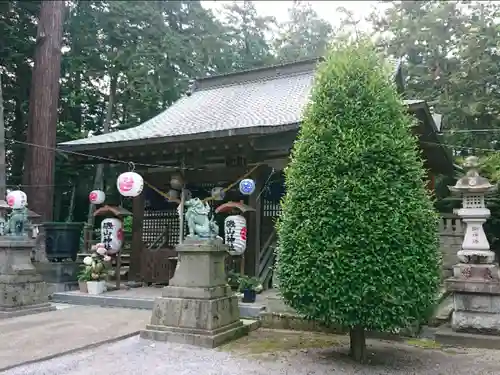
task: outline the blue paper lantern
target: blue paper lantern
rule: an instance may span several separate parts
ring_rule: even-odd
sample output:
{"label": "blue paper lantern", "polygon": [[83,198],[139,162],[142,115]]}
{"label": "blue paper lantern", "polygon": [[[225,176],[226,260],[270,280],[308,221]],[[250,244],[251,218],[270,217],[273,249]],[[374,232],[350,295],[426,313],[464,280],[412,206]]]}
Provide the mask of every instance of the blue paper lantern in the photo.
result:
{"label": "blue paper lantern", "polygon": [[255,190],[255,183],[252,179],[248,179],[248,178],[240,181],[239,185],[239,189],[242,194],[245,195],[251,195]]}

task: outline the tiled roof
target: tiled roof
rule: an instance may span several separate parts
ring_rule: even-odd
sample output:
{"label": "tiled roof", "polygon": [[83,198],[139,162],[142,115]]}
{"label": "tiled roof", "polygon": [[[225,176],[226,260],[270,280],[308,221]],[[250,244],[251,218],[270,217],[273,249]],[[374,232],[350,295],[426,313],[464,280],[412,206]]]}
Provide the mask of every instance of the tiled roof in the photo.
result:
{"label": "tiled roof", "polygon": [[[258,127],[263,129],[300,123],[304,107],[307,103],[314,76],[314,70],[318,60],[305,61],[198,80],[192,93],[183,97],[157,116],[138,126],[101,135],[62,143],[61,146],[80,146],[132,141],[156,138],[186,136],[203,133],[226,132],[228,136],[234,131]],[[397,74],[399,67],[399,61],[391,61]]]}

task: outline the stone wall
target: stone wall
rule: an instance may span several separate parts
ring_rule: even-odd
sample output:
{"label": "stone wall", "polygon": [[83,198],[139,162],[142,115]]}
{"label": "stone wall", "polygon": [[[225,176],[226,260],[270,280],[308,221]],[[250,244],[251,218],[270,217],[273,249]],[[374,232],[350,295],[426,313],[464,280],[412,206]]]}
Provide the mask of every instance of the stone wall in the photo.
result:
{"label": "stone wall", "polygon": [[452,214],[441,214],[440,225],[439,223],[440,245],[443,258],[443,278],[449,278],[452,274],[452,267],[458,262],[457,251],[461,249],[464,233],[464,226],[459,217]]}

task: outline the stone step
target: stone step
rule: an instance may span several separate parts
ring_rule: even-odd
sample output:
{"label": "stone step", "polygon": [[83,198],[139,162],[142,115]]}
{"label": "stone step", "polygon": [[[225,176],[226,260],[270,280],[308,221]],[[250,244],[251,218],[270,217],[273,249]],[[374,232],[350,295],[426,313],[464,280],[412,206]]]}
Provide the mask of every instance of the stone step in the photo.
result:
{"label": "stone step", "polygon": [[469,347],[487,349],[493,349],[497,350],[500,349],[500,336],[496,335],[477,334],[457,332],[453,331],[449,325],[446,325],[439,328],[435,333],[435,340],[438,344],[457,347]]}
{"label": "stone step", "polygon": [[[77,291],[71,291],[67,292],[57,292],[52,295],[52,302],[59,303],[65,303],[77,305],[127,308],[153,310],[154,298],[127,297],[123,296],[110,295],[105,293],[101,295],[91,295]],[[265,309],[265,305],[258,303],[245,303],[239,302],[240,317],[245,318],[253,318],[257,319]]]}

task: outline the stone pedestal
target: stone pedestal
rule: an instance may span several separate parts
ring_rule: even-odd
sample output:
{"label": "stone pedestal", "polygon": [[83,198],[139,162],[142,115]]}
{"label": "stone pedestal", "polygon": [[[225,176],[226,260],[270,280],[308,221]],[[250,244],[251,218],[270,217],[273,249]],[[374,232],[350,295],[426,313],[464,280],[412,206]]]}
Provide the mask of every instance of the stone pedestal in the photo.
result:
{"label": "stone pedestal", "polygon": [[184,243],[177,246],[178,260],[176,271],[168,286],[163,288],[162,297],[156,299],[153,309],[151,321],[141,333],[141,338],[188,344],[204,347],[213,348],[233,339],[243,336],[247,331],[240,320],[237,297],[232,292],[226,281],[225,266],[224,260],[227,254],[226,248],[221,239],[211,240],[186,239]]}
{"label": "stone pedestal", "polygon": [[54,310],[48,301],[48,295],[47,286],[42,277],[36,270],[31,261],[31,253],[35,245],[35,241],[26,237],[2,236],[0,238],[0,318],[5,318],[23,315]]}
{"label": "stone pedestal", "polygon": [[53,294],[53,293],[69,291],[78,289],[77,275],[80,269],[80,263],[69,261],[63,262],[33,262],[37,272],[41,274],[43,279],[47,284],[49,296]]}
{"label": "stone pedestal", "polygon": [[452,314],[452,329],[457,332],[492,334],[500,335],[500,281],[498,275],[498,269],[496,265],[486,264],[460,264],[454,267],[455,277],[446,280],[447,291],[453,292],[453,304],[454,310]]}

